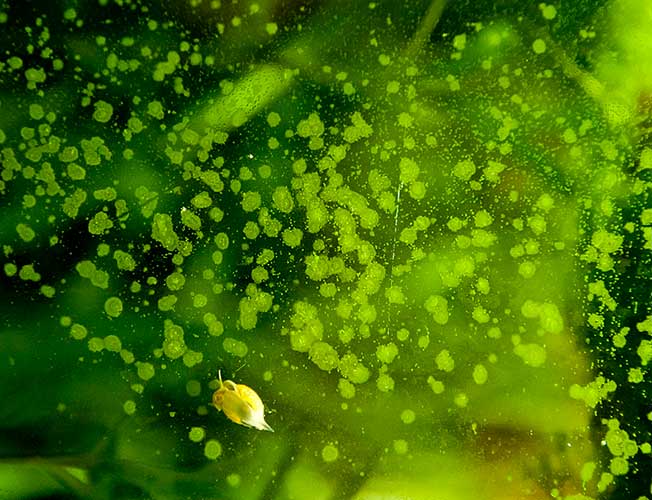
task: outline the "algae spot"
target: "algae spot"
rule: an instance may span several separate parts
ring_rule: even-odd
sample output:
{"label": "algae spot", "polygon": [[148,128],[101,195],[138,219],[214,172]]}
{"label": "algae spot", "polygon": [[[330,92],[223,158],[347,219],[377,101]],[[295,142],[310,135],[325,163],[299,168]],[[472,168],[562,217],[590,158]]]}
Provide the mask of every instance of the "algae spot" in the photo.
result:
{"label": "algae spot", "polygon": [[355,386],[348,380],[343,378],[338,381],[338,390],[341,396],[345,399],[352,399],[355,395],[356,391]]}
{"label": "algae spot", "polygon": [[514,348],[514,353],[522,359],[525,364],[534,367],[540,367],[545,363],[547,355],[544,347],[538,344],[532,343],[519,343]]}
{"label": "algae spot", "polygon": [[247,344],[243,342],[233,338],[228,337],[223,340],[223,347],[224,351],[235,356],[242,358],[246,356],[248,352],[248,348]]}
{"label": "algae spot", "polygon": [[393,378],[389,375],[383,372],[378,378],[376,384],[379,391],[384,392],[390,392],[394,390],[395,386],[395,382]]}
{"label": "algae spot", "polygon": [[123,304],[121,300],[117,297],[111,297],[105,301],[104,307],[105,311],[109,316],[114,318],[118,317],[122,314],[123,308]]}
{"label": "algae spot", "polygon": [[372,127],[367,123],[359,112],[355,112],[351,117],[352,125],[345,127],[343,135],[344,140],[350,143],[355,143],[361,139],[370,137],[373,132]]}
{"label": "algae spot", "polygon": [[132,400],[128,400],[124,402],[123,407],[124,412],[128,415],[132,415],[135,413],[136,409],[136,403]]}
{"label": "algae spot", "polygon": [[435,394],[440,394],[444,392],[445,387],[443,382],[435,379],[434,377],[430,376],[429,376],[427,380],[427,382],[430,387]]}
{"label": "algae spot", "polygon": [[379,346],[376,351],[376,355],[379,361],[383,363],[388,364],[392,363],[398,354],[398,347],[392,341],[388,344]]}
{"label": "algae spot", "polygon": [[173,228],[172,219],[169,214],[157,213],[154,217],[152,224],[152,231],[151,235],[154,240],[162,244],[168,251],[172,251],[176,249],[179,242],[179,239]]}
{"label": "algae spot", "polygon": [[453,174],[460,179],[466,181],[470,180],[476,171],[476,167],[473,161],[469,159],[458,162],[453,169]]}
{"label": "algae spot", "polygon": [[402,439],[398,439],[393,441],[393,447],[396,454],[400,455],[404,455],[408,452],[409,448],[407,441]]}
{"label": "algae spot", "polygon": [[187,350],[187,347],[184,340],[184,329],[179,325],[174,324],[171,320],[167,319],[164,322],[164,334],[165,338],[163,344],[163,353],[169,358],[173,360],[183,356]]}
{"label": "algae spot", "polygon": [[95,214],[88,224],[88,229],[89,233],[96,235],[100,235],[104,234],[114,226],[113,221],[109,219],[108,215],[104,212],[99,212]]}
{"label": "algae spot", "polygon": [[546,44],[544,40],[538,38],[533,42],[532,47],[534,53],[539,54],[543,54],[546,50]]}
{"label": "algae spot", "polygon": [[145,381],[150,380],[155,374],[155,370],[154,366],[150,363],[146,362],[136,362],[137,374],[139,378]]}
{"label": "algae spot", "polygon": [[191,427],[191,428],[188,435],[190,440],[196,443],[198,443],[204,440],[205,436],[205,430],[201,427]]}
{"label": "algae spot", "polygon": [[78,324],[73,324],[70,328],[70,333],[71,337],[77,340],[81,340],[85,338],[88,334],[88,332],[85,326]]}
{"label": "algae spot", "polygon": [[210,460],[215,460],[221,456],[222,452],[222,446],[219,441],[215,439],[211,439],[206,442],[204,449],[204,455]]}
{"label": "algae spot", "polygon": [[443,349],[437,355],[435,359],[436,364],[439,370],[445,371],[446,372],[450,372],[454,370],[455,364],[454,360],[450,354],[449,350]]}
{"label": "algae spot", "polygon": [[33,229],[29,226],[20,222],[16,227],[16,230],[21,239],[26,242],[29,242],[33,240],[36,234]]}
{"label": "algae spot", "polygon": [[94,107],[93,119],[101,123],[107,123],[111,119],[113,112],[113,106],[105,101],[102,100],[95,102]]}
{"label": "algae spot", "polygon": [[475,365],[473,372],[473,378],[476,384],[481,385],[485,384],[488,378],[488,373],[486,368],[481,364],[477,364],[479,365]]}
{"label": "algae spot", "polygon": [[406,409],[401,412],[400,418],[403,423],[408,425],[413,423],[416,419],[416,414],[413,410],[409,409]]}
{"label": "algae spot", "polygon": [[443,297],[439,295],[432,295],[426,300],[425,305],[426,310],[431,313],[434,320],[436,323],[443,325],[447,323],[449,318],[448,301]]}
{"label": "algae spot", "polygon": [[309,358],[322,370],[331,372],[330,371],[338,367],[339,361],[338,355],[335,349],[327,343],[323,342],[316,342],[309,348]]}

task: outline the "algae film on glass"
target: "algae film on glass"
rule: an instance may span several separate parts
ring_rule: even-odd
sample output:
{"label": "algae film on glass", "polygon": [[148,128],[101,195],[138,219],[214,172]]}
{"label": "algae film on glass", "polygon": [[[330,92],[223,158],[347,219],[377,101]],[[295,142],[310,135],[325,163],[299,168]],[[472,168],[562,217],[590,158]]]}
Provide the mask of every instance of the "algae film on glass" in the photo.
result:
{"label": "algae film on glass", "polygon": [[544,2],[469,0],[172,0],[0,1],[0,397],[0,499],[198,499],[243,500],[510,499],[652,499],[652,7],[647,0],[587,0]]}

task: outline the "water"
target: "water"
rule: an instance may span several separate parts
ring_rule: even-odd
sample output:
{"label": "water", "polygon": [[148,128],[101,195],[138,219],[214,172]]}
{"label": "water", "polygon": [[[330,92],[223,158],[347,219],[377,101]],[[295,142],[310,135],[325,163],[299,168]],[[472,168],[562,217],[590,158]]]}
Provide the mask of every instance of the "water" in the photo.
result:
{"label": "water", "polygon": [[650,494],[650,419],[648,362],[652,359],[650,286],[652,144],[650,140],[652,10],[641,0],[562,3],[432,1],[390,2],[177,1],[158,3],[101,0],[90,2],[5,2],[0,8],[0,122],[2,234],[0,498],[64,498],[341,499],[647,498]]}

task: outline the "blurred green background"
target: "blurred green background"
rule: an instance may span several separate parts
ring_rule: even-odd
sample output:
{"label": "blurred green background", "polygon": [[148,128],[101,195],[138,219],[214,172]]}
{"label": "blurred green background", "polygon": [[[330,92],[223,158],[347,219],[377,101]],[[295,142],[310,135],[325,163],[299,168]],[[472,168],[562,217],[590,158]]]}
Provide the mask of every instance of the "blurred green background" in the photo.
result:
{"label": "blurred green background", "polygon": [[[488,1],[194,0],[162,2],[99,0],[0,3],[0,237],[3,252],[0,291],[0,499],[45,498],[356,499],[649,498],[652,475],[648,362],[652,360],[651,252],[652,248],[652,61],[652,5],[642,0],[554,2]],[[225,378],[250,386],[262,397],[273,434],[235,425],[210,404],[219,368]]]}

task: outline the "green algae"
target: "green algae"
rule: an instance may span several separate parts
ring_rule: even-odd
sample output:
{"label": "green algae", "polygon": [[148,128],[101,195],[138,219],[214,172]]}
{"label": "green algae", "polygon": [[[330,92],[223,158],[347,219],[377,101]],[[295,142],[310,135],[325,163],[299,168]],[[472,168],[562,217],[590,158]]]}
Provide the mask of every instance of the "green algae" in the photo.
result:
{"label": "green algae", "polygon": [[105,312],[111,317],[117,317],[121,315],[123,310],[123,304],[121,300],[117,297],[112,297],[107,299],[104,305]]}
{"label": "green algae", "polygon": [[[265,3],[192,2],[166,13],[129,1],[110,6],[135,22],[128,36],[96,31],[96,17],[116,26],[104,0],[96,13],[75,5],[58,13],[67,30],[57,33],[47,16],[36,16],[24,30],[30,45],[12,45],[0,69],[20,90],[0,132],[3,196],[9,192],[4,270],[19,302],[30,294],[48,318],[69,318],[48,329],[84,343],[71,342],[71,364],[97,373],[97,382],[127,389],[101,406],[87,395],[98,414],[162,421],[155,452],[138,444],[137,434],[149,432],[143,422],[124,424],[132,433],[117,447],[130,461],[174,466],[166,450],[185,460],[185,444],[204,443],[204,459],[214,461],[215,491],[226,498],[259,498],[269,470],[284,494],[296,468],[360,490],[359,498],[371,498],[375,479],[393,480],[408,469],[394,455],[424,471],[411,484],[424,484],[435,443],[460,462],[442,468],[452,479],[463,477],[469,484],[489,474],[480,442],[497,442],[496,469],[512,496],[523,495],[522,449],[501,454],[501,428],[558,469],[530,465],[541,480],[533,494],[586,498],[614,489],[639,470],[638,451],[650,437],[631,431],[621,399],[644,391],[652,351],[650,318],[645,301],[625,299],[648,274],[642,252],[652,247],[652,216],[644,201],[652,155],[635,129],[646,109],[633,84],[623,84],[619,45],[595,42],[595,30],[635,50],[624,32],[608,26],[609,13],[582,18],[573,7],[541,4],[516,16],[493,8],[491,20],[480,3],[471,20],[465,7],[435,0],[427,10],[391,11],[375,1],[332,16],[329,4],[287,14]],[[284,461],[285,442],[230,440],[239,430],[209,406],[217,368],[259,390],[280,437],[309,450]],[[623,430],[612,422],[602,434],[611,457],[601,462],[590,448],[591,415],[616,415]],[[566,52],[572,30],[572,51],[588,59],[580,66]],[[72,389],[57,395],[71,409],[76,401]],[[314,29],[317,16],[334,30]],[[450,18],[431,36],[443,11]],[[75,270],[57,270],[52,258]],[[550,448],[551,435],[565,444]],[[398,494],[413,495],[407,485]]]}

